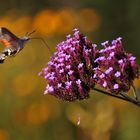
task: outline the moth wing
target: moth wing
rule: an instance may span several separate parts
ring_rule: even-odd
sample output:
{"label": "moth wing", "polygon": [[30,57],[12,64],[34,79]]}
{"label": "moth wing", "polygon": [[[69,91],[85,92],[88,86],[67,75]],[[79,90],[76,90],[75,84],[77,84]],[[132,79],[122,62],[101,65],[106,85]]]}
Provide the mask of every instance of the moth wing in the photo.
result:
{"label": "moth wing", "polygon": [[4,45],[7,43],[8,44],[9,42],[9,45],[5,45],[8,46],[11,45],[15,46],[18,42],[19,38],[16,36],[10,31],[6,28],[5,27],[1,27],[0,30],[0,43],[1,41]]}

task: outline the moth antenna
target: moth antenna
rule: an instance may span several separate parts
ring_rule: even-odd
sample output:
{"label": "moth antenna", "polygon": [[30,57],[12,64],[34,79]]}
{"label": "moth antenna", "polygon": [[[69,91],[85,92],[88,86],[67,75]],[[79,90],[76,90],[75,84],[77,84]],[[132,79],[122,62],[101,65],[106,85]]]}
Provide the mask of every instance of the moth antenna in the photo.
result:
{"label": "moth antenna", "polygon": [[27,32],[26,36],[29,36],[36,32],[36,30],[33,30],[33,31],[29,33]]}
{"label": "moth antenna", "polygon": [[33,38],[29,38],[32,39],[38,39],[42,41],[48,49],[51,54],[53,54],[52,50],[51,49],[44,39],[40,37],[35,38],[37,37]]}

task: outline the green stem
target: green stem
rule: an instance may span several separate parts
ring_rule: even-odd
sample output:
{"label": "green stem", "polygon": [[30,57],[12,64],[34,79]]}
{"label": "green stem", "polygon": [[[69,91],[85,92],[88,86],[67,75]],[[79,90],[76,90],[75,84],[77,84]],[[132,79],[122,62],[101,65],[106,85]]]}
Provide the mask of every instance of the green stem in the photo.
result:
{"label": "green stem", "polygon": [[124,94],[120,93],[121,96],[107,92],[108,91],[104,91],[100,89],[94,87],[93,90],[98,91],[100,93],[114,97],[125,101],[128,102],[130,102],[140,107],[140,101],[136,101],[138,100],[132,98],[128,96],[124,93],[122,93]]}

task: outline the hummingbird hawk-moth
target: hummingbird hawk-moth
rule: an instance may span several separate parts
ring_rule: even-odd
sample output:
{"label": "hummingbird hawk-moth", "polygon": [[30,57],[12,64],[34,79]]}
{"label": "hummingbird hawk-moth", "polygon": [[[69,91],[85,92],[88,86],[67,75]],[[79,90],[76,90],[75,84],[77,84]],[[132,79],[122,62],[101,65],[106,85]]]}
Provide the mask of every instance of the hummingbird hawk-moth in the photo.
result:
{"label": "hummingbird hawk-moth", "polygon": [[15,56],[17,54],[24,48],[26,43],[31,39],[41,39],[48,48],[51,53],[51,50],[45,41],[41,38],[32,38],[28,37],[33,33],[36,31],[34,29],[34,31],[30,33],[26,33],[26,35],[24,37],[20,38],[15,35],[10,31],[6,28],[5,27],[1,27],[0,30],[0,41],[5,47],[5,49],[1,52],[0,53],[0,63],[4,63],[4,60],[9,57],[11,56]]}

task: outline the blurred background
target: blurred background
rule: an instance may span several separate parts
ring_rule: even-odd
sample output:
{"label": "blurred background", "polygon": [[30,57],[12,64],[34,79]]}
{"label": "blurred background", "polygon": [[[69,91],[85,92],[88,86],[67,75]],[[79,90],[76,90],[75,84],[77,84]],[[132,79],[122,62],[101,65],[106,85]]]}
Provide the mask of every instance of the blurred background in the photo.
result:
{"label": "blurred background", "polygon": [[[33,40],[28,43],[21,53],[19,53],[16,57],[7,59],[4,64],[0,65],[0,140],[82,140],[138,140],[140,136],[140,108],[134,105],[114,98],[99,94],[95,91],[91,91],[89,99],[82,101],[78,101],[70,103],[59,100],[54,97],[43,95],[46,84],[43,78],[37,75],[49,60],[50,54],[48,50],[40,40]],[[44,38],[54,52],[55,50],[55,46],[60,42],[64,40],[66,35],[70,34],[75,27],[79,28],[81,32],[88,36],[88,38],[98,45],[105,40],[111,40],[121,36],[123,40],[124,47],[128,52],[132,52],[137,57],[137,61],[140,65],[140,27],[139,29],[140,21],[140,7],[139,9],[140,1],[138,0],[119,0],[115,1],[109,0],[73,0],[69,1],[65,0],[27,0],[0,0],[0,27],[6,27],[20,37],[24,36],[26,32],[29,32],[35,29],[38,30],[31,36]],[[136,88],[140,91],[140,80],[135,81]],[[76,125],[80,114],[80,125]],[[4,46],[0,45],[0,50],[2,50]]]}

